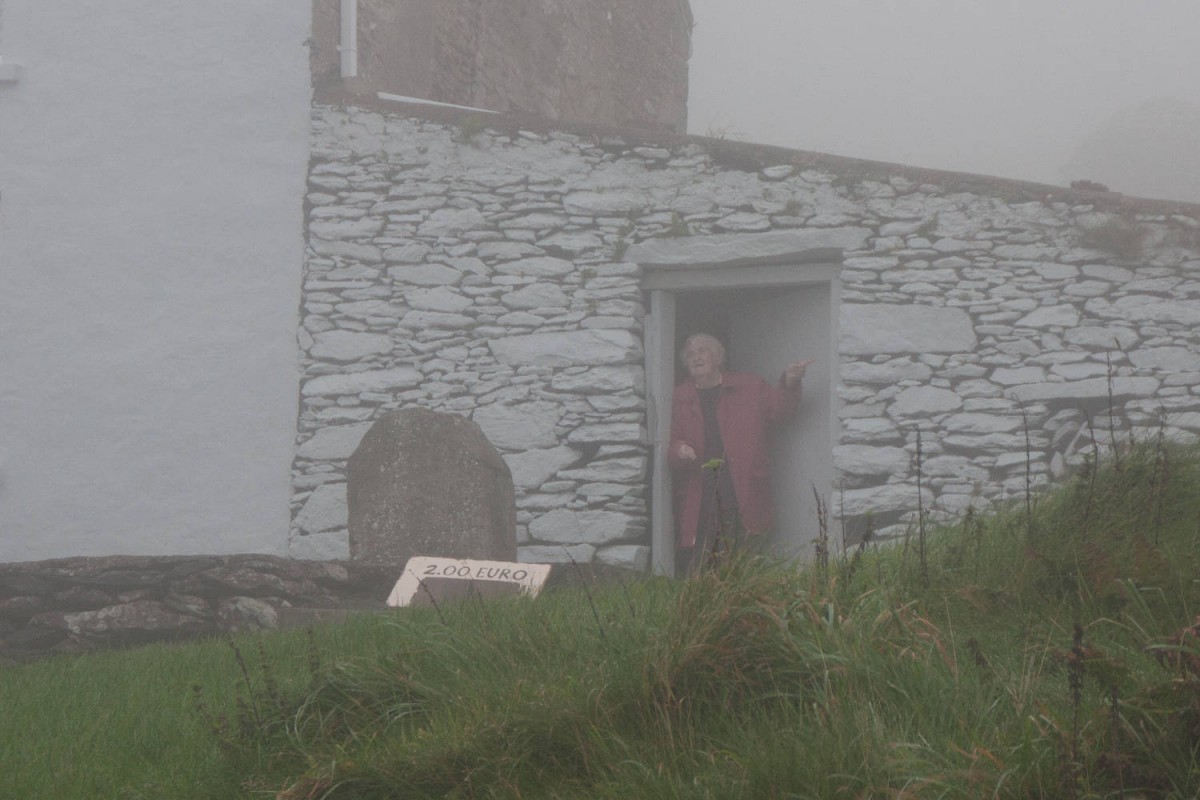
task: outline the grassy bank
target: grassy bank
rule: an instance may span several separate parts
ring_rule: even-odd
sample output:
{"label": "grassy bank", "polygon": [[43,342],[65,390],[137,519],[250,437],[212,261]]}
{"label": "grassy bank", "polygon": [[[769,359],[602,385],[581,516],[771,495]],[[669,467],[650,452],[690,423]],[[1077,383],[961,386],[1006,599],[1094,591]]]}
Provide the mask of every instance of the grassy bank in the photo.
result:
{"label": "grassy bank", "polygon": [[1041,498],[881,549],[857,552],[798,573],[788,565],[746,560],[724,564],[685,584],[650,580],[555,593],[533,601],[470,602],[354,621],[314,631],[220,642],[66,659],[0,670],[0,797],[288,798],[501,797],[507,798],[1194,797],[1200,794],[1200,648],[1191,629],[1199,610],[1200,458],[1196,450],[1144,447]]}

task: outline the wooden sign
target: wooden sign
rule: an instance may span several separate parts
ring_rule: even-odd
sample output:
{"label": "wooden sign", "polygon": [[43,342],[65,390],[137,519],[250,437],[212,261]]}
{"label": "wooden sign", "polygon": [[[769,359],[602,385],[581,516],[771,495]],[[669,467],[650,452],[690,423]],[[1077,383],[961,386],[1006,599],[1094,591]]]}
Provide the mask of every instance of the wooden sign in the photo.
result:
{"label": "wooden sign", "polygon": [[535,597],[546,583],[552,565],[422,556],[411,557],[387,600],[388,607],[432,605],[446,601],[477,595],[482,597],[523,594]]}

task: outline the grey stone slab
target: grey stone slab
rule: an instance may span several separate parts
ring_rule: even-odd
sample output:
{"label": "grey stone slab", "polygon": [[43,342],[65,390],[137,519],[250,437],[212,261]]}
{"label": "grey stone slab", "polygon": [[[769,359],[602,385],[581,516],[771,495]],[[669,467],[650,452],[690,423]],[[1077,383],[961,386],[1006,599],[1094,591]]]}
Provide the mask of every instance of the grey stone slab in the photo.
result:
{"label": "grey stone slab", "polygon": [[[1072,381],[1057,383],[1037,383],[1010,387],[1005,394],[1021,402],[1057,400],[1070,400],[1077,401],[1108,398],[1110,390],[1108,378],[1095,378],[1079,381]],[[1111,383],[1111,394],[1119,398],[1152,396],[1161,384],[1157,379],[1145,377],[1115,377]]]}
{"label": "grey stone slab", "polygon": [[594,329],[592,330],[557,333],[535,333],[492,340],[489,345],[496,358],[503,364],[518,365],[533,365],[554,367],[622,364],[640,361],[642,351],[640,338],[628,330]]}
{"label": "grey stone slab", "polygon": [[839,349],[843,354],[853,355],[947,353],[973,352],[978,344],[969,315],[964,309],[919,305],[867,304],[847,303],[841,306],[840,337]]}
{"label": "grey stone slab", "polygon": [[475,423],[459,415],[434,412],[420,408],[409,408],[388,413],[375,423],[348,461],[346,490],[349,512],[349,540],[352,559],[372,564],[403,566],[412,556],[439,556],[507,561],[516,560],[514,486],[508,466]]}
{"label": "grey stone slab", "polygon": [[419,371],[410,367],[396,367],[391,369],[321,376],[309,380],[302,386],[302,395],[307,396],[356,394],[363,392],[384,392],[415,387],[421,383],[422,377]]}
{"label": "grey stone slab", "polygon": [[865,228],[852,227],[815,230],[797,230],[756,234],[721,234],[702,236],[651,239],[631,246],[624,255],[624,260],[647,266],[719,265],[726,266],[785,262],[789,260],[800,262],[840,259],[842,251],[863,248],[872,231]]}

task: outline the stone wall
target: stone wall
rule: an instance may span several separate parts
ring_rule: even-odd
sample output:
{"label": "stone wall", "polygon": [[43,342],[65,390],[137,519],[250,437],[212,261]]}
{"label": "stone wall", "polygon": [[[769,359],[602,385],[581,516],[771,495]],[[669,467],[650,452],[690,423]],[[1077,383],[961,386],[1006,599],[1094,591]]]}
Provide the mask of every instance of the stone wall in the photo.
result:
{"label": "stone wall", "polygon": [[0,565],[0,662],[26,660],[47,655],[79,653],[114,647],[186,640],[226,633],[275,629],[288,609],[380,608],[398,573],[357,563],[306,562],[265,555],[156,557],[126,556],[74,558]]}
{"label": "stone wall", "polygon": [[312,57],[313,84],[319,88],[341,86],[359,93],[383,92],[512,113],[531,113],[551,119],[585,121],[683,132],[686,127],[691,14],[687,0],[564,0],[553,3],[524,0],[358,0],[359,77],[341,81],[338,58],[338,0],[315,0]]}
{"label": "stone wall", "polygon": [[821,236],[861,241],[841,256],[836,479],[834,509],[903,526],[917,507],[915,450],[922,429],[924,505],[943,517],[1023,493],[1026,479],[1026,423],[1036,485],[1064,475],[1091,445],[1085,411],[1103,441],[1110,416],[1121,429],[1155,432],[1161,415],[1173,439],[1196,440],[1200,422],[1200,209],[686,137],[639,141],[599,131],[564,132],[437,122],[376,110],[319,107],[314,112],[301,347],[304,372],[294,482],[292,552],[309,558],[345,554],[344,463],[373,419],[390,409],[412,404],[471,416],[506,457],[516,482],[521,559],[558,561],[568,557],[644,568],[648,557],[646,382],[643,351],[643,267],[668,248],[677,264],[709,265],[714,247],[784,252]]}

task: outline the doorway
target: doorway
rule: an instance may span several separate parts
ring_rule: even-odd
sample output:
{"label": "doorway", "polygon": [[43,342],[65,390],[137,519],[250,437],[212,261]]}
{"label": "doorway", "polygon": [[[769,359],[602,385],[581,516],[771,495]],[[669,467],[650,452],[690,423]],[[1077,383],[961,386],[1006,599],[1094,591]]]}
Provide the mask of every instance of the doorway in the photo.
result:
{"label": "doorway", "polygon": [[656,574],[675,575],[671,472],[665,459],[670,430],[671,397],[675,384],[684,374],[677,355],[687,335],[704,330],[725,342],[729,370],[756,373],[774,385],[786,365],[795,359],[817,359],[806,372],[800,408],[795,417],[776,428],[771,437],[772,492],[775,506],[775,527],[771,535],[772,550],[781,556],[810,559],[819,530],[818,502],[828,509],[834,479],[832,452],[837,432],[836,365],[836,329],[838,294],[837,265],[810,263],[692,270],[648,270],[645,283],[650,294],[650,312],[645,323],[649,422],[653,447],[651,482],[652,563]]}

